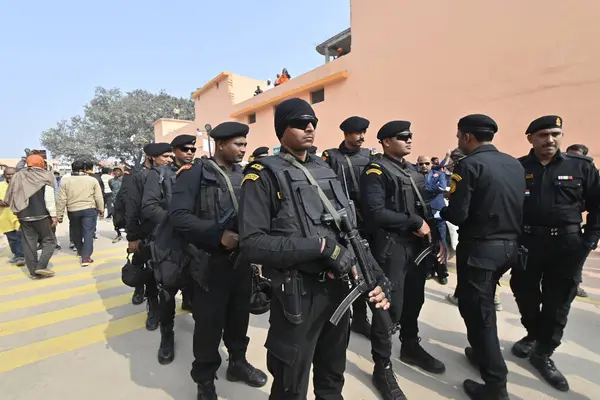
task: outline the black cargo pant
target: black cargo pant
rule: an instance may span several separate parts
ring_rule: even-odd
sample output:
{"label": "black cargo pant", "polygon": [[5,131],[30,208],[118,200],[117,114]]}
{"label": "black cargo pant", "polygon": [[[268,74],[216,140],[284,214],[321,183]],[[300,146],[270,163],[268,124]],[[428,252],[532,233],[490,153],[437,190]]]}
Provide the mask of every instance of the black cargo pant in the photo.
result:
{"label": "black cargo pant", "polygon": [[247,347],[249,340],[247,333],[249,321],[249,310],[252,285],[252,270],[249,263],[239,263],[234,267],[234,260],[227,254],[217,253],[212,255],[209,262],[210,268],[207,283],[208,290],[203,289],[194,281],[193,296],[193,315],[195,323],[193,338],[193,349],[194,359],[191,372],[192,379],[197,383],[213,380],[222,360],[218,350],[222,338],[229,353],[229,358],[233,361],[245,358]]}
{"label": "black cargo pant", "polygon": [[137,287],[136,286],[136,291],[144,292],[145,287],[145,298],[157,298],[159,293],[157,284],[151,267],[149,264],[151,258],[150,251],[144,241],[142,241],[137,252],[133,254],[131,261],[133,265],[143,266],[144,270],[144,283]]}
{"label": "black cargo pant", "polygon": [[[159,295],[159,319],[161,327],[172,328],[173,329],[176,311],[176,303],[175,296],[180,289],[173,289],[169,288],[160,290]],[[189,284],[181,288],[183,303],[188,304],[192,304],[193,298],[193,285]]]}
{"label": "black cargo pant", "polygon": [[467,337],[479,366],[482,379],[489,386],[499,388],[506,388],[507,376],[507,368],[501,352],[497,331],[497,323],[494,299],[498,282],[503,272],[517,265],[518,246],[516,241],[499,240],[487,241],[466,241],[459,241],[456,254],[458,282],[456,294],[459,300],[458,306],[467,329]]}
{"label": "black cargo pant", "polygon": [[298,273],[301,278],[301,290],[303,294],[300,301],[303,321],[299,324],[292,324],[284,314],[281,285],[274,285],[274,297],[271,302],[270,317],[270,326],[265,346],[267,350],[267,367],[273,378],[269,400],[303,400],[307,398],[311,365],[313,366],[313,387],[316,400],[341,400],[346,360],[346,353],[349,337],[349,313],[345,314],[336,327],[329,322],[330,317],[348,292],[348,284],[341,280],[326,279],[322,282],[317,276]]}
{"label": "black cargo pant", "polygon": [[[413,239],[408,238],[386,246],[379,243],[373,247],[374,256],[381,266],[385,274],[392,283],[390,315],[393,321],[400,324],[400,339],[403,341],[416,339],[418,335],[418,318],[424,302],[425,294],[426,268],[422,265],[416,265],[414,261],[419,252],[423,249],[422,241],[417,238]],[[391,356],[392,342],[386,325],[381,317],[381,313],[374,313],[371,331],[372,356],[374,361],[388,361]]]}
{"label": "black cargo pant", "polygon": [[524,235],[521,242],[528,250],[528,259],[525,271],[513,269],[510,284],[521,315],[521,321],[527,332],[529,337],[536,340],[541,351],[550,355],[560,345],[571,304],[576,296],[578,285],[581,279],[581,271],[588,252],[583,245],[583,240],[580,233],[571,233],[557,236],[542,236]]}

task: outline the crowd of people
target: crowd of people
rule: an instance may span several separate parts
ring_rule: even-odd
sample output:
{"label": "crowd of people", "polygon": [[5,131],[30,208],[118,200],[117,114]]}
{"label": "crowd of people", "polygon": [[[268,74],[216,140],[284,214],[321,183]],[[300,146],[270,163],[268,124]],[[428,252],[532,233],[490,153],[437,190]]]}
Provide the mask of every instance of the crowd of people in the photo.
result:
{"label": "crowd of people", "polygon": [[[424,155],[409,163],[413,140],[418,140],[409,121],[392,120],[377,130],[380,154],[362,147],[371,122],[356,115],[341,122],[340,147],[325,150],[319,158],[313,145],[318,119],[311,105],[295,97],[279,104],[275,111],[275,133],[282,146],[278,155],[269,155],[269,147],[256,148],[244,169],[239,164],[245,156],[249,126],[236,122],[222,122],[210,132],[216,146],[212,157],[196,158],[195,135],[179,135],[170,143],[154,143],[144,146],[145,162],[139,170],[113,169],[112,177],[90,176],[90,164],[74,161],[71,176],[62,178],[59,186],[38,155],[27,156],[25,169],[5,171],[0,217],[11,216],[9,223],[0,225],[9,237],[14,262],[26,263],[33,280],[53,275],[47,264],[57,244],[53,230],[68,212],[70,236],[84,266],[90,264],[97,218],[108,208],[119,240],[125,230],[128,260],[122,271],[122,281],[133,288],[133,304],[147,303],[146,329],[162,335],[156,361],[167,365],[175,359],[174,317],[178,290],[182,292],[182,307],[194,316],[192,380],[197,384],[197,400],[217,400],[214,382],[221,362],[219,346],[222,339],[229,354],[226,378],[255,388],[266,385],[270,377],[247,360],[249,315],[270,312],[266,349],[267,369],[272,379],[269,399],[307,399],[311,368],[316,399],[342,399],[349,332],[365,335],[370,341],[373,363],[372,381],[382,399],[406,400],[392,367],[392,340],[397,331],[401,344],[399,360],[433,374],[443,374],[447,366],[424,349],[419,332],[419,316],[425,300],[425,281],[435,276],[441,285],[448,284],[448,254],[456,253],[458,284],[452,298],[464,320],[470,345],[464,355],[479,371],[484,384],[468,379],[462,385],[470,399],[508,399],[506,365],[500,349],[496,323],[496,288],[503,275],[512,269],[510,282],[527,334],[512,346],[513,355],[524,358],[557,390],[569,391],[568,381],[551,359],[563,335],[571,302],[576,296],[585,260],[600,238],[600,177],[584,145],[575,145],[562,153],[563,119],[557,115],[534,119],[524,132],[533,149],[519,160],[501,152],[492,143],[499,126],[490,116],[475,114],[461,118],[457,125],[458,148],[447,152],[443,160]],[[18,250],[16,237],[22,237],[24,251]]]}
{"label": "crowd of people", "polygon": [[264,92],[264,90],[268,90],[279,85],[288,81],[292,78],[286,68],[283,68],[282,72],[281,73],[276,75],[276,78],[273,83],[269,78],[266,82],[266,86],[263,91],[263,89],[260,85],[258,86],[257,87],[254,93],[254,97]]}

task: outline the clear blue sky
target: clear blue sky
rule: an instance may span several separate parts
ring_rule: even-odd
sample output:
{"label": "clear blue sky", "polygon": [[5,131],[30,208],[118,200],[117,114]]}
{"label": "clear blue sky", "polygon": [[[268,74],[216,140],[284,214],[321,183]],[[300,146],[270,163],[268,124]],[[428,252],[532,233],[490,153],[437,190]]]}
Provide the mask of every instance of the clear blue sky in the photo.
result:
{"label": "clear blue sky", "polygon": [[260,79],[272,78],[285,66],[293,77],[324,63],[323,57],[315,51],[315,46],[349,26],[350,14],[349,0],[305,0],[298,2],[266,0],[250,1],[181,0],[172,2],[154,0],[50,1],[35,0],[27,2],[7,1],[0,5],[0,115],[2,119],[0,158],[20,158],[23,148],[38,148],[40,131],[55,125],[57,121],[82,112],[82,106],[92,98],[95,86],[117,87],[127,91],[139,88],[154,91],[164,89],[172,95],[186,96],[224,70]]}

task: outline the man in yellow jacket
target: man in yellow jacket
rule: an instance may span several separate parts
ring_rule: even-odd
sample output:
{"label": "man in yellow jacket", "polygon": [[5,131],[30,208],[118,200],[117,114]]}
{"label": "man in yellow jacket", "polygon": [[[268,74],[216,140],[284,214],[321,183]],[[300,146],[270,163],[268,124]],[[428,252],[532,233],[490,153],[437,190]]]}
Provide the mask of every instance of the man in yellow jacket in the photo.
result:
{"label": "man in yellow jacket", "polygon": [[8,205],[4,200],[10,180],[17,170],[13,167],[7,167],[4,171],[5,182],[0,182],[0,232],[4,233],[8,240],[11,251],[13,255],[10,262],[19,266],[24,266],[25,262],[21,238],[20,225],[18,219],[11,210]]}

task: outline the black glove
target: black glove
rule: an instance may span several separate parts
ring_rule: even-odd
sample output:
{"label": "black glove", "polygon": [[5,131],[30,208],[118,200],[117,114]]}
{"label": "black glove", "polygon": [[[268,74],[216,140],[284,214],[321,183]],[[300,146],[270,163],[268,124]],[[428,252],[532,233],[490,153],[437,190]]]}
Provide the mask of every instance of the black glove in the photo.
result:
{"label": "black glove", "polygon": [[322,239],[325,240],[325,246],[321,256],[327,261],[328,266],[331,268],[333,273],[336,278],[340,278],[348,274],[355,263],[354,257],[352,255],[345,247],[338,243],[336,239],[332,237],[327,237]]}

